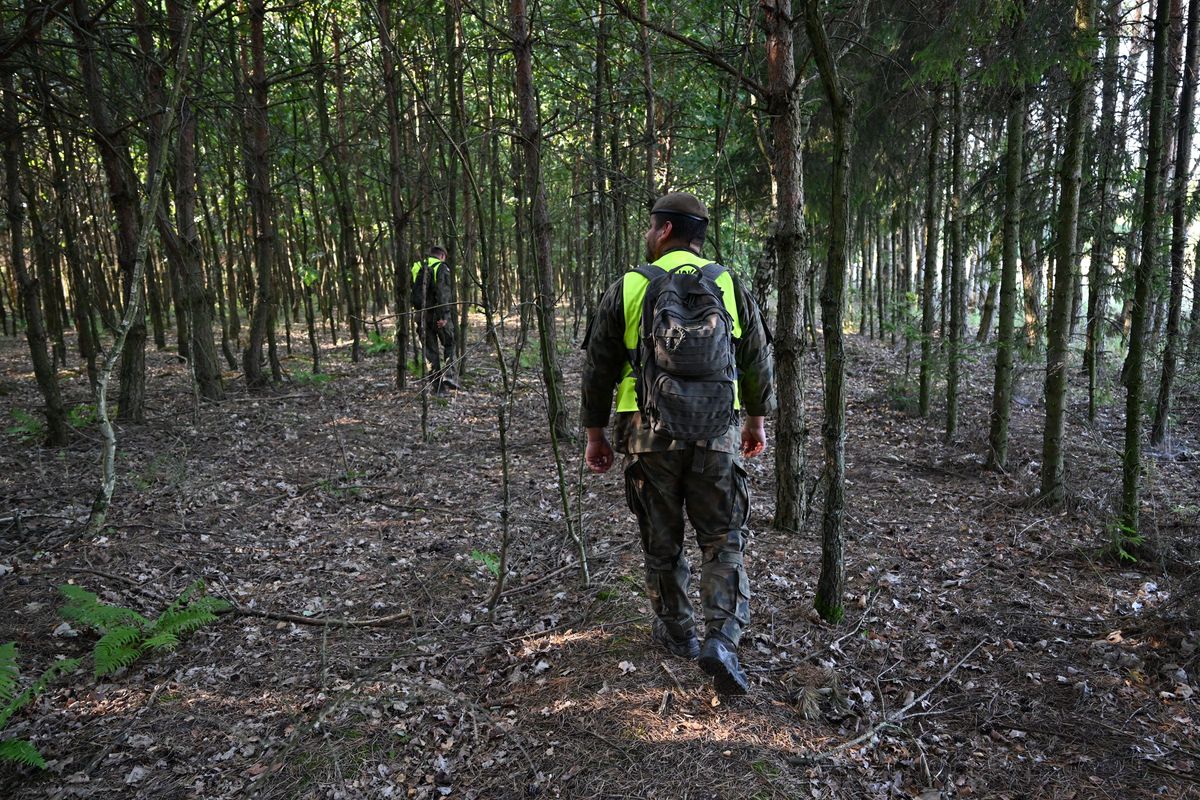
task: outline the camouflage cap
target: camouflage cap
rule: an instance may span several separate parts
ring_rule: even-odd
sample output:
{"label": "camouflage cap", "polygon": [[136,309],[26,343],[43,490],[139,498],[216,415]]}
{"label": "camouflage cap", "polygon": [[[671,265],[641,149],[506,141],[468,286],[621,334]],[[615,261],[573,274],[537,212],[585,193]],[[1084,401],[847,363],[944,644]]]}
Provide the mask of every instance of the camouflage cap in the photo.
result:
{"label": "camouflage cap", "polygon": [[701,221],[709,220],[707,209],[703,203],[692,194],[684,192],[673,192],[664,195],[655,202],[650,213],[666,213],[678,215]]}

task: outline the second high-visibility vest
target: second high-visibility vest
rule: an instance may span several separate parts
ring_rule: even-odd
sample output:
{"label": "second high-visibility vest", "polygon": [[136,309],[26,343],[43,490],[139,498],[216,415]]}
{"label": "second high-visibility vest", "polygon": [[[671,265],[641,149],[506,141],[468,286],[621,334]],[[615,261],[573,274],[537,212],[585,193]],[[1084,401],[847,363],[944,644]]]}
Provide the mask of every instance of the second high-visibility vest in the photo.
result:
{"label": "second high-visibility vest", "polygon": [[[627,353],[636,354],[645,293],[650,280],[633,269],[623,275],[623,299],[625,326],[624,342]],[[636,394],[636,379],[633,373],[632,360],[627,360],[617,391],[617,412],[639,411]],[[735,340],[740,338],[742,330],[736,304],[732,274],[726,269],[715,281],[721,290],[723,303],[733,322],[732,335]],[[652,264],[668,271],[681,267],[698,269],[711,262],[687,250],[675,250],[664,255]],[[740,408],[737,385],[735,381],[734,396],[734,408]]]}

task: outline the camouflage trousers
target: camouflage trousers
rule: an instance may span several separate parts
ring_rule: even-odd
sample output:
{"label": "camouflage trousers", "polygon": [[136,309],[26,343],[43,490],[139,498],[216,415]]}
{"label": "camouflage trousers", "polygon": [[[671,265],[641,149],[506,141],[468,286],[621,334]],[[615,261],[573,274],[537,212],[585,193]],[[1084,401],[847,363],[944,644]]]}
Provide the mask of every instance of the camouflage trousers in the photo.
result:
{"label": "camouflage trousers", "polygon": [[702,555],[700,586],[706,637],[719,632],[736,645],[749,621],[749,586],[743,560],[749,509],[748,481],[737,455],[692,446],[685,449],[640,453],[626,457],[625,478],[627,502],[638,521],[644,555],[647,592],[654,612],[674,638],[683,638],[694,630],[693,609],[688,593],[691,571],[683,554],[685,510],[694,530]]}
{"label": "camouflage trousers", "polygon": [[453,378],[454,346],[454,319],[448,319],[445,326],[438,328],[437,323],[437,318],[433,312],[427,310],[421,314],[420,336],[423,346],[423,353],[431,373],[439,373],[443,367],[443,358],[449,375]]}

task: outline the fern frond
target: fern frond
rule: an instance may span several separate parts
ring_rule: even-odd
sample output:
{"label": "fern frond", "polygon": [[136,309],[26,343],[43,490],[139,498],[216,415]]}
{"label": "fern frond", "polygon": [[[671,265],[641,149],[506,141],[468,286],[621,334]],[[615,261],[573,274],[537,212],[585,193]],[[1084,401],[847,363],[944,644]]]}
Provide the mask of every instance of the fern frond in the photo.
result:
{"label": "fern frond", "polygon": [[15,713],[26,705],[37,695],[43,692],[50,682],[61,673],[72,671],[78,666],[78,659],[65,659],[56,662],[49,668],[28,688],[18,696],[10,700],[7,705],[0,710],[0,731],[4,728],[8,721]]}
{"label": "fern frond", "polygon": [[44,759],[32,743],[26,740],[7,740],[0,742],[0,762],[4,761],[18,763],[45,769],[47,765]]}
{"label": "fern frond", "polygon": [[170,651],[175,649],[179,643],[179,638],[175,635],[171,633],[158,633],[146,639],[140,646],[143,651],[154,650],[165,650]]}
{"label": "fern frond", "polygon": [[11,702],[16,693],[17,681],[19,677],[19,669],[16,662],[17,654],[15,642],[11,642],[0,646],[0,704],[7,704]]}
{"label": "fern frond", "polygon": [[164,612],[155,622],[151,629],[151,634],[165,633],[178,636],[189,633],[217,619],[215,615],[206,605],[197,604],[181,610]]}
{"label": "fern frond", "polygon": [[93,593],[71,584],[64,584],[58,588],[68,601],[60,611],[60,615],[69,620],[74,620],[101,633],[123,625],[135,624],[145,626],[150,623],[147,619],[133,610],[104,603]]}
{"label": "fern frond", "polygon": [[138,644],[143,632],[135,627],[127,625],[115,628],[104,635],[96,644],[94,649],[95,675],[99,677],[130,665],[137,659],[141,651]]}

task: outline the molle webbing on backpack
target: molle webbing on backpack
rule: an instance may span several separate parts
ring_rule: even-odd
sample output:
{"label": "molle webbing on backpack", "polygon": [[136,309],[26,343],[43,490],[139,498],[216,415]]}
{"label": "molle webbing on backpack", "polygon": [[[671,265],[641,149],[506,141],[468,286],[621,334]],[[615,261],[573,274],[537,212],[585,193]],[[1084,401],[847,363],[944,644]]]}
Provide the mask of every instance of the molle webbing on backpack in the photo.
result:
{"label": "molle webbing on backpack", "polygon": [[[637,348],[646,290],[650,282],[648,278],[636,270],[629,270],[623,277],[622,287],[625,325],[624,342],[627,353],[627,359],[617,391],[617,412],[630,412],[639,410],[636,392],[636,379],[633,373],[633,365],[637,359]],[[733,322],[732,335],[736,339],[741,336],[742,330],[737,308],[732,276],[728,270],[723,270],[715,280],[722,293],[722,301]],[[665,270],[680,268],[684,271],[695,271],[710,263],[687,251],[677,250],[663,256],[653,264]],[[734,408],[740,408],[736,381],[734,387]]]}

